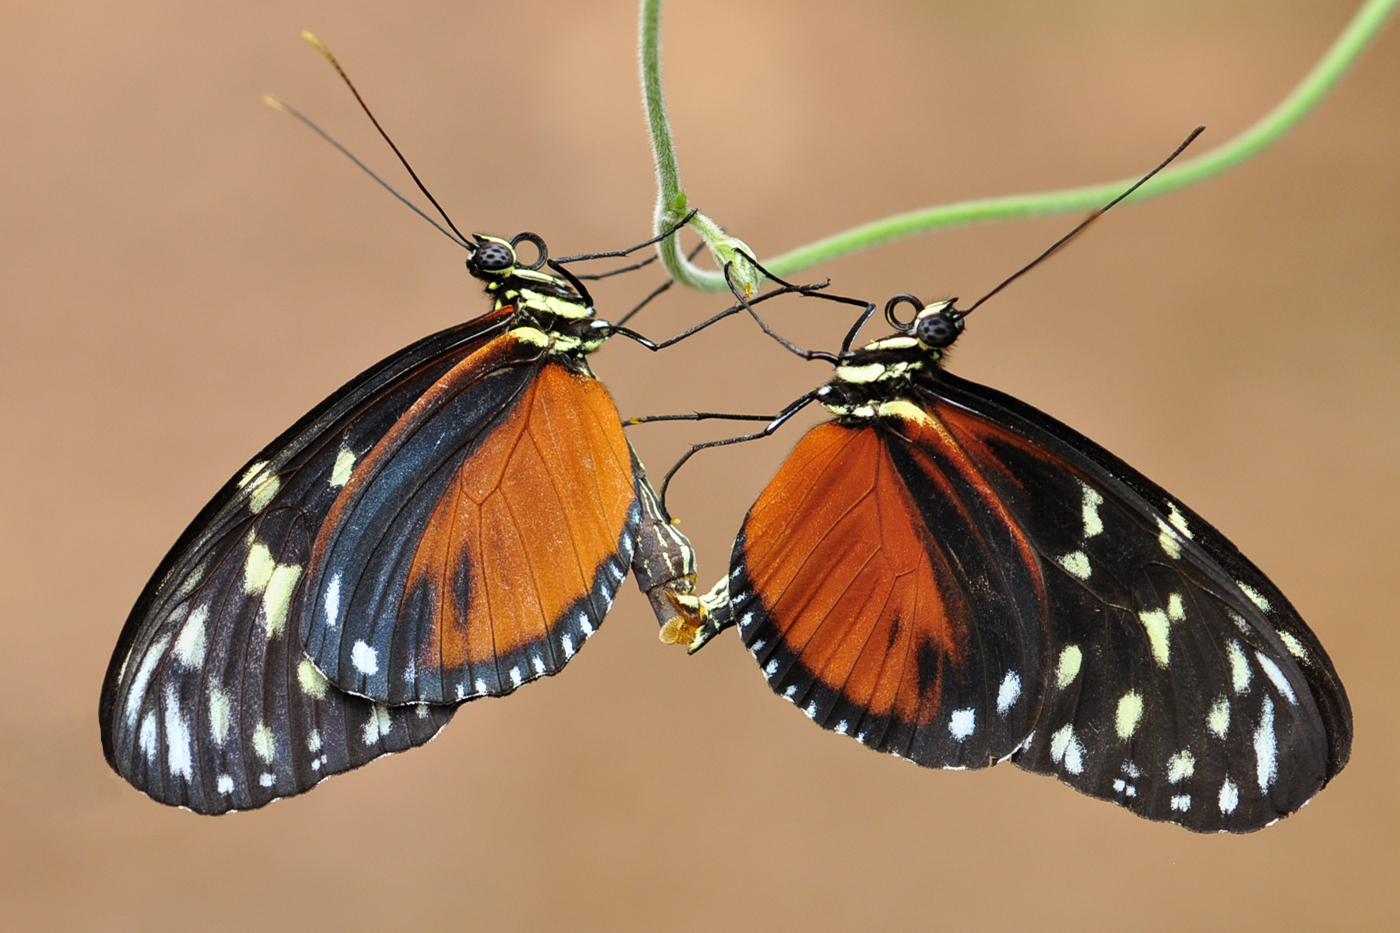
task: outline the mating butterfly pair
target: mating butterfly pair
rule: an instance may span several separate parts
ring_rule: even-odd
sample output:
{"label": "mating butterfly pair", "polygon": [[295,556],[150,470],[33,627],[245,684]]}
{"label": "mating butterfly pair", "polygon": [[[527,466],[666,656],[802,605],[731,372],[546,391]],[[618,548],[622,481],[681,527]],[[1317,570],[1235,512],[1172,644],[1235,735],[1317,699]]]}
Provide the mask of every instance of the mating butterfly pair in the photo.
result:
{"label": "mating butterfly pair", "polygon": [[[837,354],[796,351],[835,364],[834,379],[785,408],[757,437],[770,434],[806,405],[820,403],[835,417],[805,436],[745,518],[727,576],[705,596],[694,595],[695,556],[658,499],[586,357],[618,333],[660,350],[638,333],[597,319],[587,288],[532,234],[469,241],[448,224],[495,303],[489,314],[421,340],[362,373],[268,446],[215,496],[171,549],[133,608],[108,668],[99,711],[105,757],[118,773],[155,799],[208,814],[257,807],[386,754],[428,742],[467,700],[503,695],[562,668],[601,624],[630,566],[662,625],[662,639],[698,648],[734,624],[773,688],[824,727],[923,765],[974,769],[1008,759],[1143,815],[1201,831],[1253,831],[1301,807],[1347,763],[1352,720],[1346,695],[1321,645],[1276,587],[1209,524],[1110,453],[1031,406],[943,371],[942,360],[972,310],[1056,250],[1163,167],[1165,163],[966,311],[898,295],[884,309],[894,335],[850,349],[875,306],[866,307]],[[786,292],[823,295],[819,287],[785,287],[728,309],[667,343],[673,343],[743,308],[773,337],[751,305]],[[514,250],[524,240],[540,252],[527,266]],[[333,55],[307,34],[347,81]]]}
{"label": "mating butterfly pair", "polygon": [[[546,253],[536,236],[477,240],[468,266],[496,300],[490,314],[420,341],[360,375],[270,445],[216,496],[171,550],[133,610],[110,666],[100,705],[105,754],[118,773],[156,799],[211,814],[260,806],[380,756],[429,741],[464,701],[502,694],[561,669],[601,623],[630,565],[668,633],[693,633],[692,651],[734,624],[773,688],[824,727],[923,765],[973,769],[1009,759],[1145,816],[1202,831],[1257,829],[1299,808],[1347,763],[1352,723],[1346,695],[1321,645],[1276,587],[1204,520],[1101,447],[1026,404],[943,371],[941,357],[962,331],[964,312],[900,295],[885,307],[894,335],[848,350],[871,305],[846,340],[831,381],[788,407],[767,432],[813,401],[835,417],[806,434],[745,519],[727,576],[704,597],[693,596],[694,554],[666,517],[586,356],[618,329],[598,320],[582,283],[539,271]],[[512,248],[525,237],[542,251],[534,267],[521,266]],[[917,313],[905,322],[894,313],[907,301]]]}

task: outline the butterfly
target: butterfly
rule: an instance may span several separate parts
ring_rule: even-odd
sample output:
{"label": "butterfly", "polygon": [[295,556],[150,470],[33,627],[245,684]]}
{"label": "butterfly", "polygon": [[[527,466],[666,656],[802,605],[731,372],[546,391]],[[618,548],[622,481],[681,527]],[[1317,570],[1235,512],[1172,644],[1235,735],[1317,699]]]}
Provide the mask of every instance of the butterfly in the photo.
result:
{"label": "butterfly", "polygon": [[661,500],[678,468],[700,449],[769,436],[808,404],[820,404],[834,417],[805,434],[747,514],[732,549],[729,574],[704,596],[672,593],[692,653],[734,625],[773,690],[824,728],[925,766],[962,770],[1009,761],[1146,817],[1200,831],[1253,832],[1299,809],[1341,771],[1351,754],[1352,716],[1345,690],[1320,642],[1279,589],[1222,534],[1175,497],[1093,441],[1021,400],[946,372],[944,355],[963,332],[967,315],[1058,250],[1169,164],[1205,129],[1199,126],[1163,163],[964,311],[952,299],[928,305],[908,293],[890,298],[883,312],[894,333],[853,350],[851,344],[877,307],[868,303],[836,354],[800,350],[747,309],[764,331],[798,355],[834,364],[834,378],[788,405],[759,433],[694,445],[664,477]]}
{"label": "butterfly", "polygon": [[[594,378],[586,358],[619,329],[597,318],[585,286],[558,262],[546,273],[547,249],[534,233],[507,240],[477,235],[466,265],[494,300],[491,312],[421,340],[374,365],[325,400],[248,462],[197,516],[156,570],[125,623],[105,679],[99,713],[105,758],[122,777],[156,800],[204,813],[249,809],[308,790],[327,777],[431,740],[468,699],[502,695],[563,668],[601,624],[630,568],[664,624],[678,615],[670,595],[690,595],[696,566],[689,543],[663,514],[606,388]],[[522,240],[540,251],[531,265],[516,256]]]}
{"label": "butterfly", "polygon": [[[1343,768],[1350,754],[1353,720],[1345,691],[1322,645],[1278,588],[1225,537],[1187,506],[1102,447],[1031,405],[945,371],[942,357],[963,331],[965,314],[950,300],[926,306],[913,295],[898,295],[884,309],[894,333],[852,351],[848,345],[875,307],[869,306],[837,355],[808,353],[835,363],[834,378],[783,410],[762,437],[810,403],[821,404],[834,418],[806,433],[748,512],[732,549],[729,573],[706,596],[686,598],[695,652],[723,629],[735,626],[771,687],[822,727],[923,766],[974,770],[1008,760],[1150,819],[1174,822],[1194,831],[1252,832],[1300,808]],[[905,303],[915,310],[907,321],[896,314]]]}

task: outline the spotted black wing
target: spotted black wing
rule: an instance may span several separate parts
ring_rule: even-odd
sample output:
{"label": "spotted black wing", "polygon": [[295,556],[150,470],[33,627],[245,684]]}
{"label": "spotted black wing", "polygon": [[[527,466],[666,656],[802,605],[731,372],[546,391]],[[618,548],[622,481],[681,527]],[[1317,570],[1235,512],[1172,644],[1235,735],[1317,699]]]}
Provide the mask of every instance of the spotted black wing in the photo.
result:
{"label": "spotted black wing", "polygon": [[558,672],[601,624],[632,560],[640,514],[632,454],[609,393],[582,364],[545,354],[534,331],[511,331],[443,375],[356,466],[317,538],[310,567],[309,611],[301,618],[308,657],[340,688],[387,703],[450,703],[487,695],[506,695],[530,680]]}
{"label": "spotted black wing", "polygon": [[207,813],[253,808],[307,790],[326,777],[428,741],[451,718],[452,707],[387,708],[336,690],[305,658],[297,635],[307,582],[306,567],[317,532],[356,464],[438,378],[509,325],[508,309],[425,338],[363,372],[271,443],[213,498],[169,552],[146,587],[124,627],[104,681],[99,713],[104,752],[111,767],[155,800]]}
{"label": "spotted black wing", "polygon": [[1034,732],[1012,760],[1025,769],[1049,773],[1093,796],[1114,801],[1144,816],[1177,822],[1196,831],[1255,830],[1301,807],[1347,764],[1352,732],[1350,707],[1344,690],[1321,644],[1279,590],[1206,521],[1106,450],[1022,401],[942,372],[925,381],[920,406],[939,422],[1011,514],[1039,556],[1047,609],[1048,647],[1042,672],[1044,694]]}

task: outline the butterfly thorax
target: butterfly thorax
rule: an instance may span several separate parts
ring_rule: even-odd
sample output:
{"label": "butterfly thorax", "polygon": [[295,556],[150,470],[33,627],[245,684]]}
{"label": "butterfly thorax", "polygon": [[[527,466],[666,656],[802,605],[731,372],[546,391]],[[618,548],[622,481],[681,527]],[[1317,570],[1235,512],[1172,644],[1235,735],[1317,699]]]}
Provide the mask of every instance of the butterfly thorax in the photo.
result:
{"label": "butterfly thorax", "polygon": [[480,244],[467,263],[468,270],[485,284],[487,293],[494,299],[494,311],[513,309],[512,329],[522,340],[540,345],[547,354],[565,356],[578,360],[600,348],[610,333],[610,324],[596,318],[594,308],[564,278],[539,270],[546,255],[542,242],[530,235],[521,234],[541,249],[536,267],[521,265],[510,241],[479,235]]}
{"label": "butterfly thorax", "polygon": [[[962,314],[954,309],[954,299],[926,307],[913,296],[899,295],[886,305],[886,319],[901,332],[870,342],[860,349],[843,353],[837,364],[833,379],[817,391],[818,401],[844,424],[864,424],[878,419],[903,417],[913,390],[913,382],[920,374],[929,375],[938,371],[945,352],[962,331]],[[908,322],[897,319],[894,312],[901,303],[912,303],[918,308],[915,317]]]}

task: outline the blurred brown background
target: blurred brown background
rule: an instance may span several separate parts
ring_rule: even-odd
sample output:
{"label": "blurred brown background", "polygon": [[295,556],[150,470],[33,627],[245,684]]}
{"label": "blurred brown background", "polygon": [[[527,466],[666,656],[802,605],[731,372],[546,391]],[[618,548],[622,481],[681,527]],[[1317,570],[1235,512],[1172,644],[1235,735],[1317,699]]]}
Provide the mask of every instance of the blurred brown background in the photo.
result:
{"label": "blurred brown background", "polygon": [[[464,709],[439,740],[262,811],[211,820],[155,805],[121,782],[102,762],[95,713],[100,677],[127,611],[162,554],[215,489],[255,450],[351,375],[403,344],[486,308],[456,249],[301,127],[258,102],[269,89],[314,115],[370,162],[402,178],[334,75],[297,34],[310,27],[334,48],[434,192],[467,230],[541,232],[557,254],[625,246],[648,235],[654,185],[635,76],[635,2],[81,2],[8,4],[0,40],[4,180],[0,616],[0,923],[12,929],[203,930],[363,928],[497,930],[1392,929],[1400,902],[1400,613],[1396,613],[1400,248],[1400,31],[1392,27],[1316,114],[1264,156],[1192,191],[1113,212],[1078,243],[978,313],[953,368],[1043,407],[1113,450],[1207,515],[1282,586],[1328,647],[1356,709],[1352,765],[1302,813],[1249,838],[1203,837],[1145,821],[1009,766],[977,774],[924,772],[820,731],[774,696],[732,635],[693,658],[658,644],[650,615],[630,582],[605,631],[561,678]],[[956,199],[1089,183],[1144,172],[1201,121],[1203,152],[1262,115],[1303,75],[1354,11],[1357,2],[938,2],[671,0],[664,27],[665,67],[684,180],[694,202],[765,256],[892,211]],[[824,378],[737,319],[659,358],[615,340],[593,362],[626,415],[704,408],[771,411]],[[946,232],[878,249],[808,273],[861,297],[979,295],[1073,225],[1066,217]],[[799,435],[797,426],[773,441],[706,454],[679,478],[672,504],[700,551],[706,586],[721,572],[742,513]],[[850,319],[844,311],[794,301],[771,319],[796,340],[830,348]],[[636,324],[664,336],[723,305],[688,294],[658,302]],[[659,425],[633,435],[657,473],[704,431]],[[619,280],[597,297],[610,317],[657,281],[652,273]]]}

